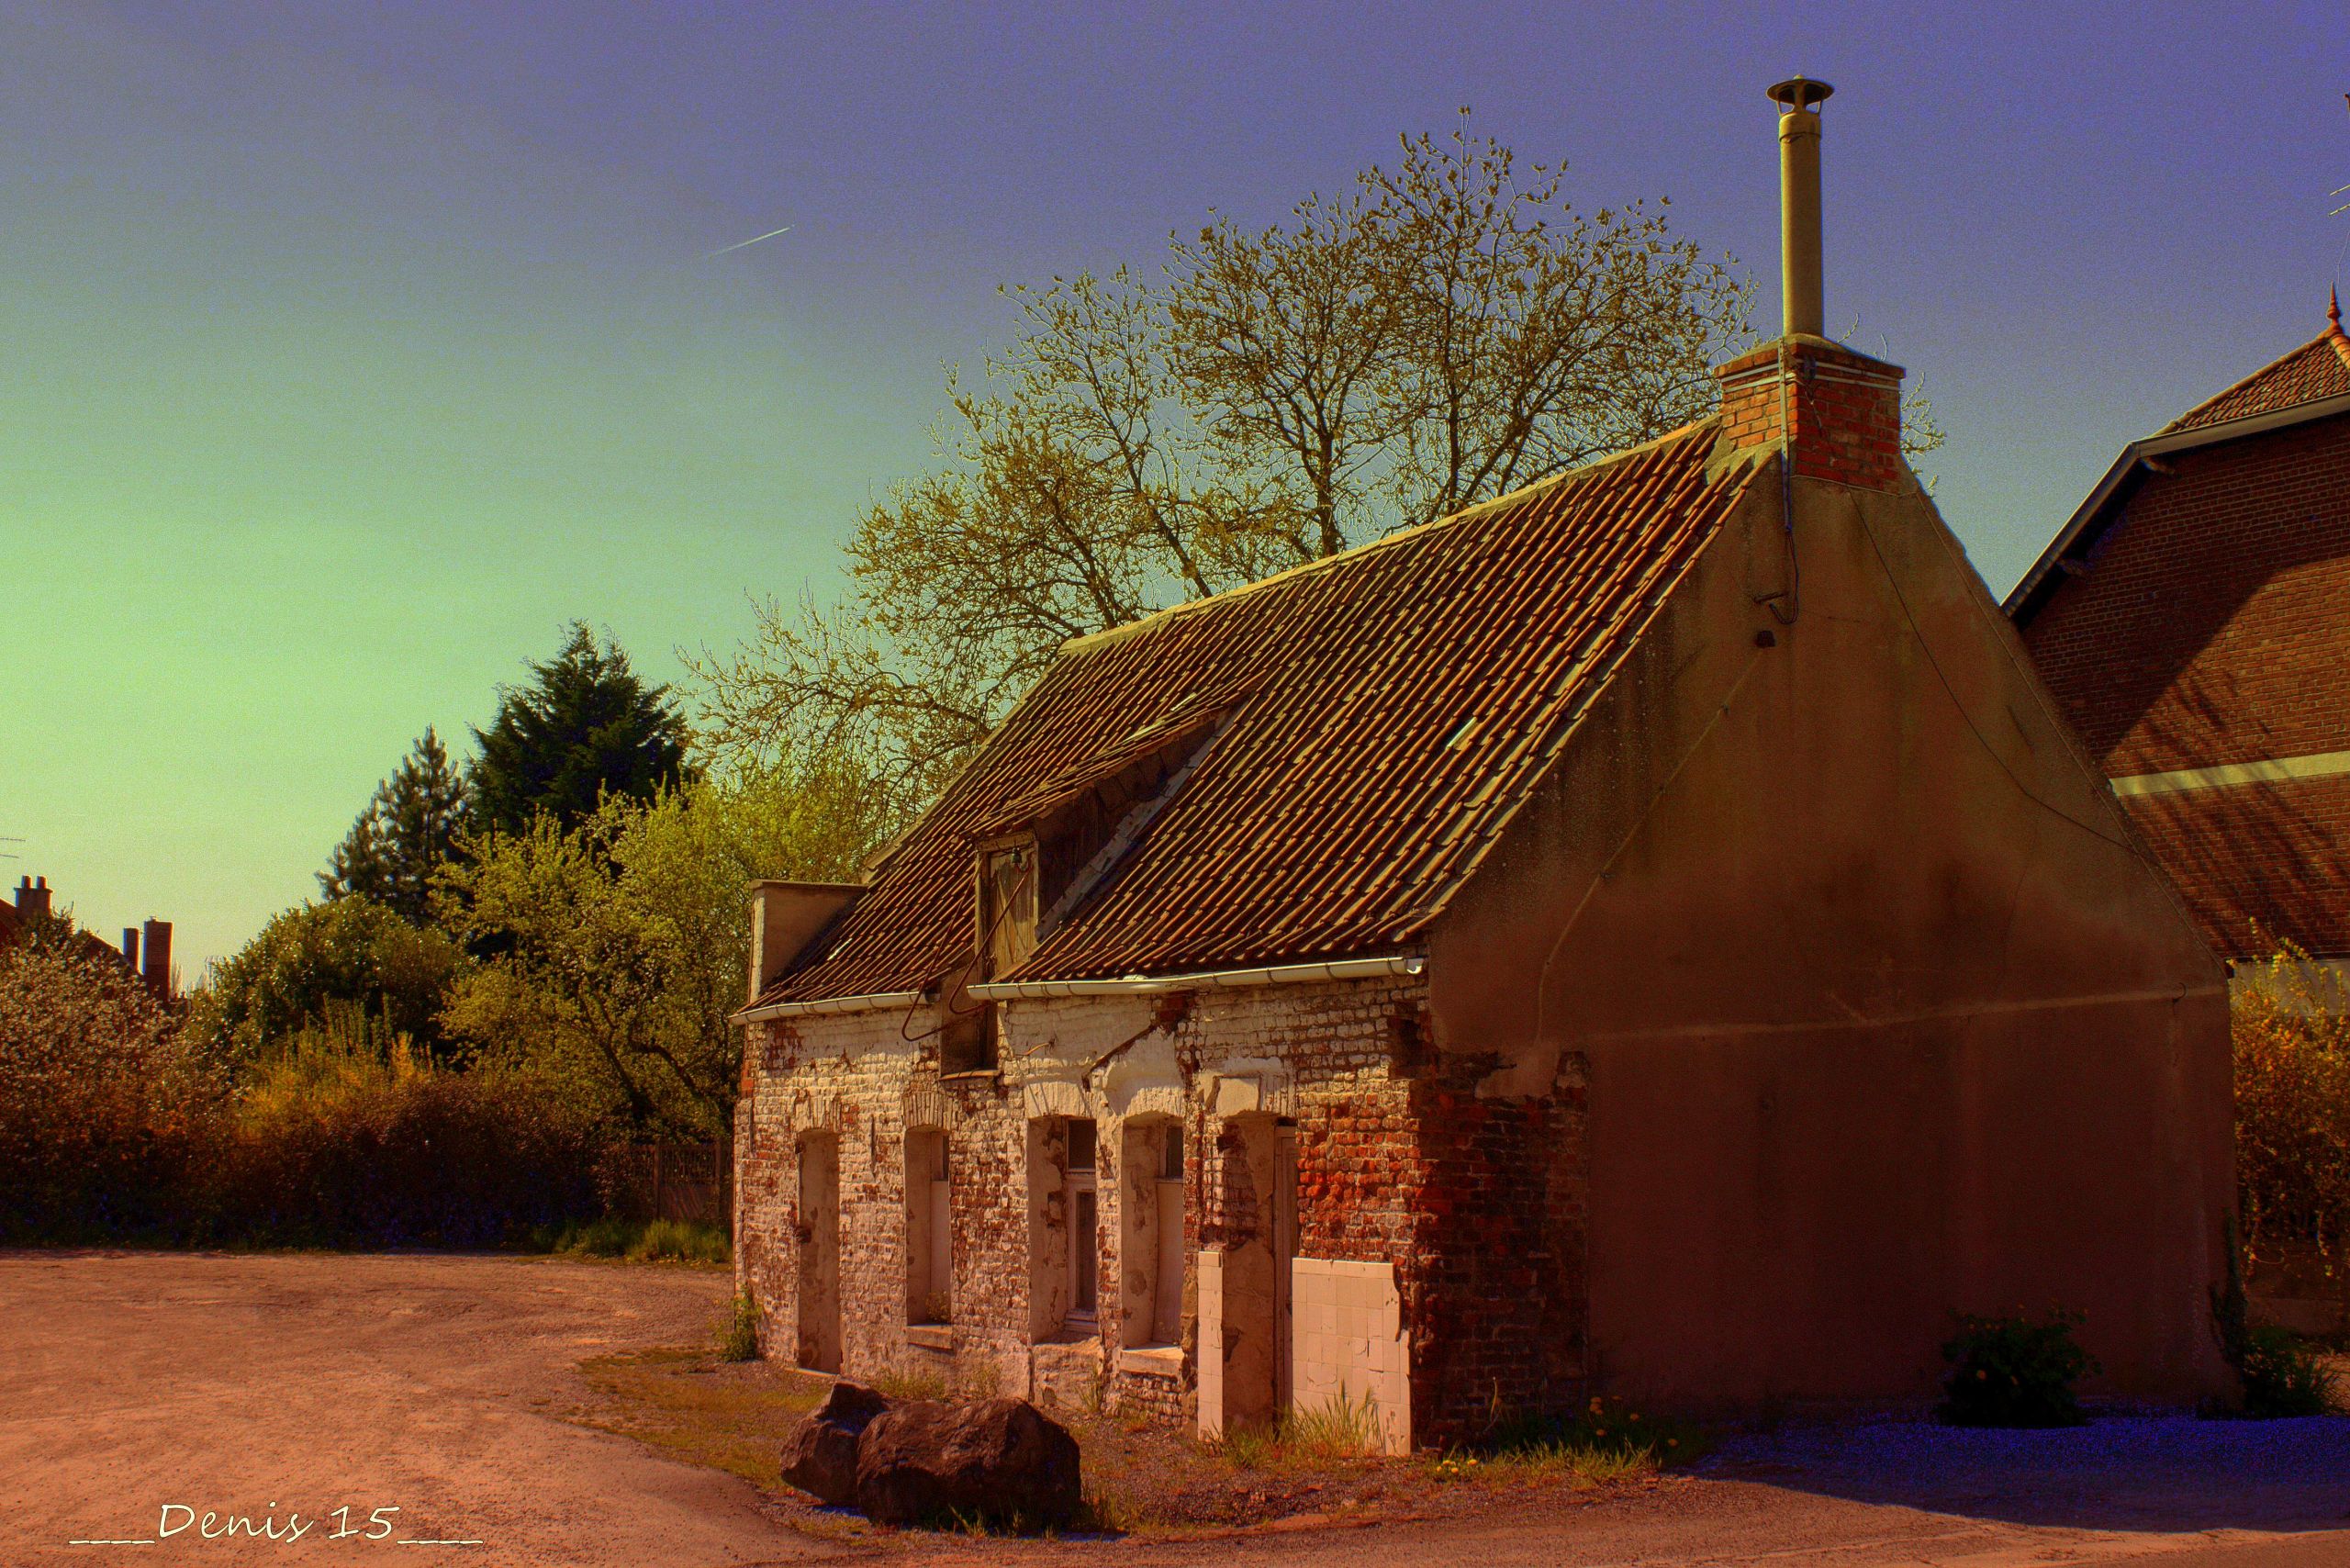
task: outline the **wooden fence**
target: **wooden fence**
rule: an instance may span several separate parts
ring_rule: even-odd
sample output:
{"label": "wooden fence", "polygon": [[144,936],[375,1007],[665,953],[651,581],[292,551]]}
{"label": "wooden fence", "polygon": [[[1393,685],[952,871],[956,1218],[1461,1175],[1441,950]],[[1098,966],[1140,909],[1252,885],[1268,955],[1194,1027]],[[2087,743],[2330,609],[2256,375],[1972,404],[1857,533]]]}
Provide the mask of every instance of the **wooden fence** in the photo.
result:
{"label": "wooden fence", "polygon": [[610,1211],[633,1221],[667,1219],[730,1229],[733,1167],[731,1140],[717,1139],[696,1143],[643,1143],[626,1146],[608,1157],[606,1181],[607,1204]]}

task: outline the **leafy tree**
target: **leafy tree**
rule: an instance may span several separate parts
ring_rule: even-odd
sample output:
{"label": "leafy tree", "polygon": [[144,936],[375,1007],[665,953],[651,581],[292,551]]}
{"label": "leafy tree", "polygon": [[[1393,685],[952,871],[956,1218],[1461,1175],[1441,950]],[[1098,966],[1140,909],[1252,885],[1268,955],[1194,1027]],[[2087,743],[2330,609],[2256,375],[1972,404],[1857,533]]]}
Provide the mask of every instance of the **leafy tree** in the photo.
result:
{"label": "leafy tree", "polygon": [[319,879],[330,900],[357,893],[388,906],[412,924],[422,924],[429,917],[432,872],[453,854],[469,801],[466,787],[432,728],[428,727],[396,772],[379,784],[370,804],[331,855],[329,869]]}
{"label": "leafy tree", "polygon": [[1710,368],[1745,330],[1746,287],[1640,205],[1583,215],[1566,201],[1560,167],[1531,167],[1463,127],[1449,138],[1405,138],[1396,167],[1367,169],[1339,198],[1306,197],[1287,223],[1256,230],[1218,214],[1192,237],[1177,236],[1158,278],[1124,269],[1010,291],[1023,311],[1023,334],[974,387],[953,383],[944,465],[867,511],[847,548],[855,598],[834,610],[765,603],[754,638],[730,660],[699,660],[713,740],[731,756],[755,755],[784,736],[869,745],[913,798],[928,793],[1031,683],[1061,643],[1439,516],[1674,428],[1714,406]]}
{"label": "leafy tree", "polygon": [[442,1043],[435,1019],[446,990],[464,959],[455,944],[439,930],[411,924],[387,905],[356,893],[281,912],[244,948],[214,967],[204,986],[192,995],[187,1027],[192,1040],[217,1060],[248,1066],[297,1032],[339,1022],[355,1010],[373,1030],[392,1037],[405,1035],[431,1051]]}
{"label": "leafy tree", "polygon": [[473,840],[473,856],[443,872],[444,912],[464,935],[494,956],[457,983],[443,1025],[491,1061],[511,1061],[562,1079],[593,1110],[622,1116],[637,1129],[704,1137],[725,1127],[740,1073],[741,1031],[726,1021],[744,1002],[749,930],[747,883],[759,877],[846,878],[891,828],[887,794],[856,767],[832,761],[786,764],[666,788],[646,802],[615,795],[568,833],[543,816],[527,832]]}
{"label": "leafy tree", "polygon": [[565,647],[554,660],[532,665],[533,679],[524,687],[502,689],[499,710],[489,729],[474,731],[480,752],[469,773],[475,828],[487,832],[521,835],[542,812],[552,817],[558,830],[566,830],[593,815],[606,793],[646,801],[686,776],[687,725],[667,701],[667,687],[645,685],[634,673],[623,650],[609,638],[599,643],[583,622],[573,622]]}

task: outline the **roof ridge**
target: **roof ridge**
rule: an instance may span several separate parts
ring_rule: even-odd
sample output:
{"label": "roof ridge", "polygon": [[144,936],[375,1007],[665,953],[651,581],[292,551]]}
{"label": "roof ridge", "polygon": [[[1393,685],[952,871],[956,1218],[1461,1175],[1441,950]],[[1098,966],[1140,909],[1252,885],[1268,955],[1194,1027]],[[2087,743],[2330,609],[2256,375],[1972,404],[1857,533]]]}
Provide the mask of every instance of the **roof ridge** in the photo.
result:
{"label": "roof ridge", "polygon": [[2332,323],[2315,337],[2284,353],[2193,406],[2164,426],[2158,433],[2168,433],[2185,428],[2204,413],[2279,370],[2282,366],[2322,344],[2330,344],[2345,367],[2350,369],[2350,338],[2346,338],[2338,324]]}
{"label": "roof ridge", "polygon": [[1539,491],[1588,478],[1605,470],[1689,436],[1705,425],[1718,422],[1718,412],[1689,422],[1638,444],[1611,452],[1573,468],[1563,470],[1429,521],[1398,530],[1331,554],[1287,567],[1261,578],[1155,610],[1133,621],[1067,639],[1060,646],[1059,654],[1088,653],[1117,643],[1171,618],[1226,603],[1259,589],[1348,564],[1387,548],[1398,546],[1503,506],[1518,503]]}

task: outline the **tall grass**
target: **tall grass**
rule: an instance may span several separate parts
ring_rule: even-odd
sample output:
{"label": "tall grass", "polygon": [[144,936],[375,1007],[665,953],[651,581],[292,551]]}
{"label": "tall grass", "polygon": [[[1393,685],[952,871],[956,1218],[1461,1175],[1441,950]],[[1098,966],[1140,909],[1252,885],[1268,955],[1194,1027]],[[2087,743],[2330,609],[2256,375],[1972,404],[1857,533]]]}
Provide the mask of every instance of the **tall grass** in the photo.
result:
{"label": "tall grass", "polygon": [[1244,1469],[1273,1469],[1291,1464],[1320,1464],[1378,1454],[1382,1443],[1376,1407],[1368,1394],[1359,1398],[1341,1391],[1337,1396],[1310,1409],[1285,1411],[1277,1421],[1237,1423],[1225,1429],[1217,1447],[1228,1462]]}

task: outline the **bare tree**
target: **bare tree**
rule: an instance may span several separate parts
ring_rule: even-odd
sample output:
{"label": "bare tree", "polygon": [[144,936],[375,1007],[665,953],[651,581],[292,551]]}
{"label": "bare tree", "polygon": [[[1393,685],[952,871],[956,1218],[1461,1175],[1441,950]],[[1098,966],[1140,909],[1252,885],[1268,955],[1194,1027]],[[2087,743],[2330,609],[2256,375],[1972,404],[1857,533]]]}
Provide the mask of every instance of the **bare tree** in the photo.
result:
{"label": "bare tree", "polygon": [[1641,205],[1580,214],[1564,196],[1562,167],[1531,166],[1522,182],[1510,150],[1470,132],[1465,118],[1450,137],[1404,138],[1396,167],[1367,169],[1339,198],[1306,197],[1283,223],[1254,231],[1217,214],[1192,237],[1176,236],[1157,280],[1123,269],[1013,290],[1024,331],[974,388],[953,381],[939,467],[867,511],[847,546],[855,595],[837,608],[764,602],[753,638],[731,656],[701,655],[705,728],[721,749],[755,756],[782,738],[871,747],[911,798],[928,796],[1035,679],[1062,642],[1439,517],[1672,430],[1712,409],[1711,369],[1747,332],[1747,286]]}

